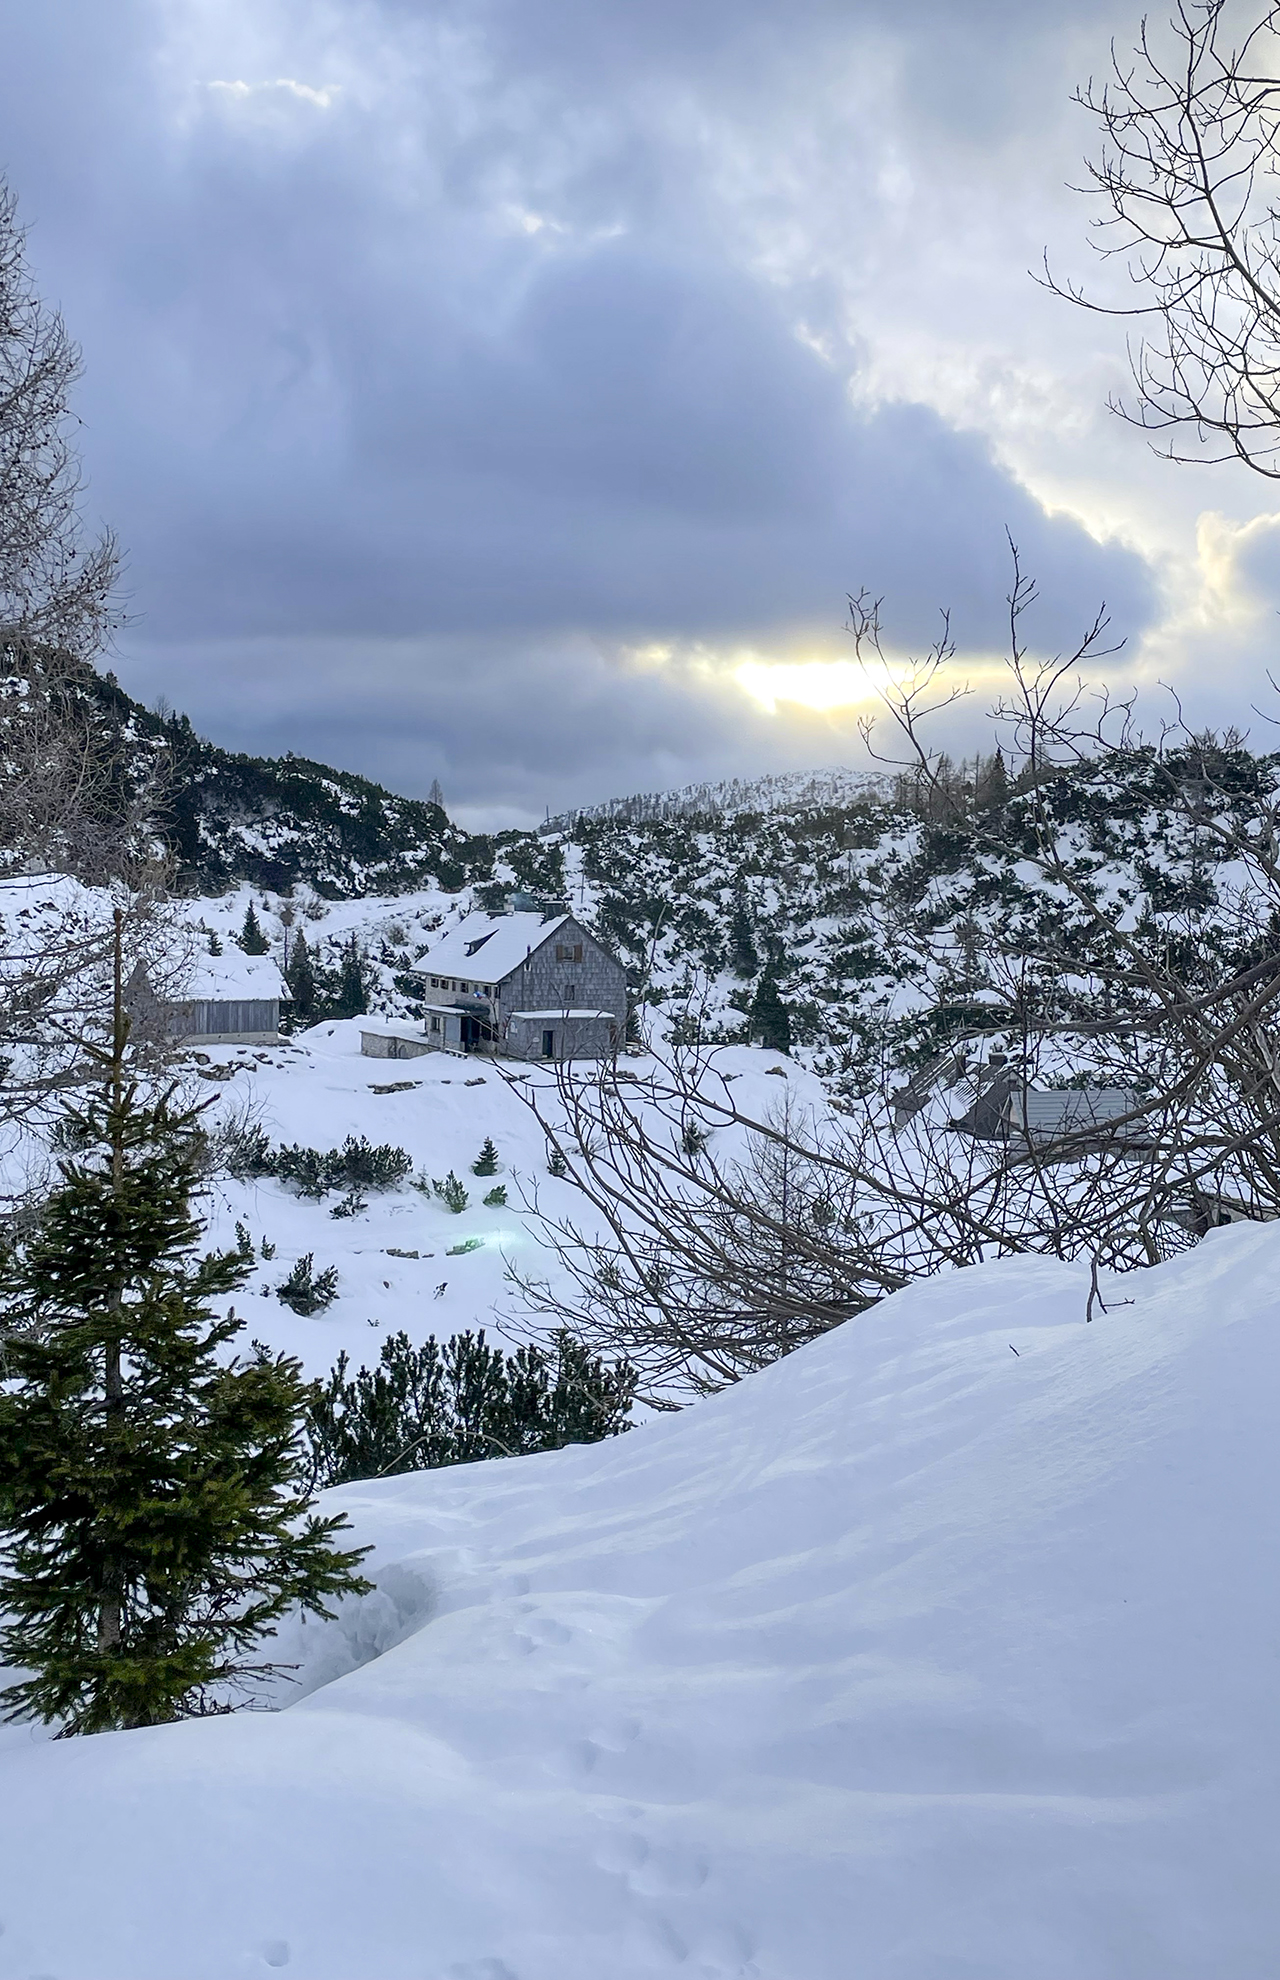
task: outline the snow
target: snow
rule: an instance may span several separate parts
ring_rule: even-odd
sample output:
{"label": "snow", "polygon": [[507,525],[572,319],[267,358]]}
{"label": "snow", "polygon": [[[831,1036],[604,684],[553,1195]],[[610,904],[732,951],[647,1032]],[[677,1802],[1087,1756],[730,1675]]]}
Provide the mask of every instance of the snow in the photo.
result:
{"label": "snow", "polygon": [[548,1020],[562,1018],[616,1019],[616,1012],[582,1008],[557,1008],[546,1010],[521,1010],[513,1015],[526,1020]]}
{"label": "snow", "polygon": [[288,990],[282,979],[279,964],[269,955],[250,955],[237,950],[226,950],[219,956],[203,954],[195,958],[185,985],[186,996],[196,999],[218,999],[267,1000],[288,998]]}
{"label": "snow", "polygon": [[538,949],[570,918],[564,914],[546,919],[539,913],[520,911],[498,916],[474,910],[431,943],[420,965],[425,973],[498,984],[523,963],[530,952]]}
{"label": "snow", "polygon": [[12,1727],[0,1747],[0,1980],[219,1980],[283,1969],[299,1980],[723,1980],[1270,1980],[1280,1923],[1272,1838],[1279,1729],[1280,1582],[1272,1570],[1280,1459],[1274,1428],[1280,1228],[1236,1225],[1163,1267],[1100,1286],[1108,1310],[1085,1324],[1088,1269],[1019,1257],[915,1286],[739,1387],[603,1445],[352,1486],[326,1496],[373,1545],[378,1589],[329,1625],[291,1626],[280,1651],[302,1663],[300,1697],[280,1711],[58,1743]]}
{"label": "snow", "polygon": [[[325,1376],[342,1350],[358,1365],[375,1361],[386,1336],[404,1330],[415,1343],[474,1327],[526,1339],[535,1326],[507,1277],[512,1266],[541,1279],[556,1274],[526,1201],[591,1228],[593,1218],[573,1184],[548,1175],[546,1135],[522,1097],[536,1098],[549,1120],[560,1120],[555,1070],[441,1052],[394,1060],[361,1056],[361,1033],[401,1028],[382,1019],[360,1018],[322,1023],[275,1047],[211,1046],[191,1096],[211,1099],[210,1122],[240,1118],[260,1124],[273,1143],[333,1149],[350,1134],[404,1148],[425,1188],[366,1193],[367,1208],[350,1218],[332,1218],[341,1191],[322,1201],[300,1198],[292,1187],[270,1179],[239,1181],[219,1174],[200,1205],[210,1246],[234,1248],[241,1223],[259,1250],[265,1238],[275,1249],[229,1303],[246,1319],[249,1335],[300,1358],[308,1375]],[[777,1054],[739,1046],[716,1053],[715,1064],[746,1111],[762,1119],[777,1105],[779,1091],[790,1091],[798,1104],[821,1107],[826,1100],[818,1080],[790,1065],[786,1090],[770,1072],[780,1064]],[[296,1315],[273,1295],[294,1264],[311,1252],[317,1271],[335,1265],[340,1279],[335,1303],[309,1318]],[[465,1212],[453,1214],[429,1189],[452,1169],[471,1199]],[[487,1138],[499,1149],[499,1173],[477,1178],[470,1170]],[[483,1197],[499,1185],[509,1192],[506,1206],[484,1206]],[[653,1067],[643,1056],[627,1063],[638,1083]],[[714,1137],[718,1153],[727,1150],[735,1136],[724,1130]],[[463,1254],[456,1247],[476,1238],[481,1243]],[[422,1039],[408,1024],[400,1035]]]}

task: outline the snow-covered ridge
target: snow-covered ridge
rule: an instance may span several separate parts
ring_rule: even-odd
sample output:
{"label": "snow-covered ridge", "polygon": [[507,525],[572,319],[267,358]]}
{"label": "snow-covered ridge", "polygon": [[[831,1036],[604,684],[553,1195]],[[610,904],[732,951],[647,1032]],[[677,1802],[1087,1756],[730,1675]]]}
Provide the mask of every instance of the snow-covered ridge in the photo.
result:
{"label": "snow-covered ridge", "polygon": [[689,784],[670,791],[630,795],[549,817],[540,829],[544,836],[570,830],[580,820],[643,822],[701,816],[725,817],[744,812],[766,812],[810,806],[854,804],[884,795],[889,781],[880,775],[836,766],[817,770],[776,773],[753,779],[736,779]]}
{"label": "snow-covered ridge", "polygon": [[378,1593],[281,1643],[302,1664],[303,1696],[287,1710],[54,1744],[11,1728],[4,1749],[2,1980],[218,1980],[282,1969],[301,1980],[842,1980],[1213,1980],[1269,1977],[1280,1925],[1271,1836],[1280,1733],[1275,1667],[1280,1595],[1266,1536],[1280,1492],[1272,1396],[1280,1373],[1280,1228],[1239,1225],[1168,1265],[1101,1288],[1109,1311],[1085,1324],[1088,1270],[1031,1258],[978,1267],[911,1289],[732,1391],[604,1445],[385,1480],[331,1494],[375,1551]]}

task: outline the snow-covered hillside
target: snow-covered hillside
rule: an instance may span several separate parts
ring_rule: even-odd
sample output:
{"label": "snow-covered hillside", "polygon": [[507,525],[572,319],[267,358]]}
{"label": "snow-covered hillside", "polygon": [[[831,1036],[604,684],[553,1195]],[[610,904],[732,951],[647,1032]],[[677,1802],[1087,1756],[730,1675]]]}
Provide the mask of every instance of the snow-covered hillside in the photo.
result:
{"label": "snow-covered hillside", "polygon": [[[557,1117],[553,1074],[440,1053],[392,1062],[362,1057],[359,1019],[320,1025],[277,1048],[211,1047],[194,1087],[214,1096],[212,1119],[254,1121],[277,1143],[332,1149],[350,1135],[403,1148],[427,1187],[366,1192],[367,1209],[336,1219],[341,1194],[308,1200],[287,1183],[214,1175],[202,1206],[212,1245],[234,1247],[239,1223],[258,1254],[253,1277],[232,1302],[253,1336],[299,1357],[309,1375],[324,1375],[344,1349],[355,1365],[374,1362],[386,1336],[402,1329],[416,1342],[480,1325],[528,1333],[530,1321],[506,1283],[509,1263],[542,1275],[553,1267],[523,1206],[535,1199],[550,1213],[581,1214],[578,1191],[548,1173],[546,1137],[521,1094],[537,1095],[544,1115]],[[821,1087],[798,1067],[786,1068],[786,1086],[769,1069],[786,1066],[777,1053],[729,1047],[716,1056],[718,1068],[733,1075],[744,1110],[766,1118],[785,1091],[809,1106],[822,1106]],[[317,1271],[337,1267],[338,1299],[324,1311],[302,1318],[272,1295],[298,1260],[310,1253]],[[452,1171],[468,1190],[467,1208],[455,1215],[428,1187]],[[480,1179],[470,1171],[487,1137],[497,1145],[498,1173]],[[483,1197],[498,1187],[508,1192],[506,1207],[485,1207]]]}
{"label": "snow-covered hillside", "polygon": [[350,1487],[330,1496],[372,1544],[379,1592],[287,1638],[304,1694],[284,1710],[58,1743],[12,1727],[4,1734],[0,1841],[3,1980],[211,1980],[283,1970],[301,1980],[726,1980],[1270,1980],[1280,1925],[1271,1836],[1280,1734],[1280,1583],[1272,1570],[1280,1456],[1274,1428],[1280,1229],[1239,1225],[1175,1262],[1102,1289],[1110,1310],[1085,1324],[1088,1273],[1048,1261],[1006,1260],[912,1288],[730,1392],[605,1444]]}

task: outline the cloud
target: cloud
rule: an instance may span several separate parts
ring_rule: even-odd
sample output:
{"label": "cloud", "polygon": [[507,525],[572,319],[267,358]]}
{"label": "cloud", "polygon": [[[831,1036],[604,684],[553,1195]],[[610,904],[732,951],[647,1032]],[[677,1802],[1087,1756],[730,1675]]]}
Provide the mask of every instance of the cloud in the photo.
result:
{"label": "cloud", "polygon": [[869,586],[901,651],[928,642],[945,605],[969,662],[1002,641],[1010,530],[1044,594],[1036,635],[1049,651],[1072,643],[1102,598],[1135,645],[1161,618],[1176,530],[1149,497],[1150,470],[1113,475],[1116,443],[1093,414],[1099,365],[1024,279],[1044,222],[1044,151],[1066,131],[1065,78],[1091,33],[1103,48],[1114,8],[983,3],[957,14],[934,0],[801,0],[783,16],[760,0],[606,10],[579,0],[470,0],[451,8],[379,0],[122,0],[109,33],[87,0],[67,0],[57,29],[36,9],[14,26],[0,85],[9,170],[32,220],[37,268],[85,345],[84,440],[92,501],[129,544],[133,614],[117,663],[125,683],[166,693],[216,736],[335,757],[419,791],[438,773],[453,797],[531,809],[743,762],[852,747],[842,707],[767,710],[746,691],[741,667],[839,666],[844,591]]}
{"label": "cloud", "polygon": [[211,80],[204,86],[211,92],[217,92],[234,101],[243,101],[277,92],[284,92],[287,96],[321,109],[329,109],[340,93],[342,85],[333,85],[317,88],[289,78],[278,78],[273,81],[251,83],[241,80]]}

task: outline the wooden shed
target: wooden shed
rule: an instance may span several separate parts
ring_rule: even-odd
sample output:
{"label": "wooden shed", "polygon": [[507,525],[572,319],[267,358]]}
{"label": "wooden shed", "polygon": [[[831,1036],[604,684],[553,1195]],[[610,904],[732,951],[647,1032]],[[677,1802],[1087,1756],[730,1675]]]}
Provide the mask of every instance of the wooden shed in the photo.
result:
{"label": "wooden shed", "polygon": [[157,1024],[171,1038],[186,1038],[203,1043],[278,1043],[281,1002],[289,997],[278,967],[269,956],[249,956],[236,949],[219,956],[202,956],[197,960],[184,987],[188,993],[180,998],[161,998],[154,993],[144,963],[137,964],[126,990],[126,1004],[134,1018]]}

